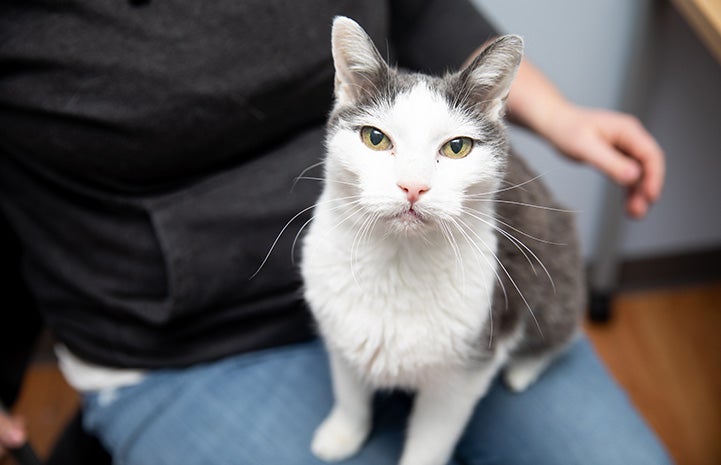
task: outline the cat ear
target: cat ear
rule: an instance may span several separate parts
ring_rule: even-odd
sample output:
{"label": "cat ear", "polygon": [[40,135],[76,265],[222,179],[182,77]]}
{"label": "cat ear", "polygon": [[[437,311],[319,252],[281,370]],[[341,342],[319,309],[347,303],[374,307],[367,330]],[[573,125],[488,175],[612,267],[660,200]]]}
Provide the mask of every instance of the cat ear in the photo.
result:
{"label": "cat ear", "polygon": [[512,82],[520,65],[523,54],[523,41],[521,37],[514,35],[505,35],[495,40],[482,51],[465,69],[460,72],[460,79],[466,91],[473,100],[473,102],[492,118],[498,120],[503,116],[505,108],[505,102],[509,93]]}
{"label": "cat ear", "polygon": [[332,33],[332,53],[335,69],[335,93],[337,104],[356,103],[363,95],[377,90],[388,72],[388,67],[370,38],[358,23],[346,17],[339,16],[334,19]]}

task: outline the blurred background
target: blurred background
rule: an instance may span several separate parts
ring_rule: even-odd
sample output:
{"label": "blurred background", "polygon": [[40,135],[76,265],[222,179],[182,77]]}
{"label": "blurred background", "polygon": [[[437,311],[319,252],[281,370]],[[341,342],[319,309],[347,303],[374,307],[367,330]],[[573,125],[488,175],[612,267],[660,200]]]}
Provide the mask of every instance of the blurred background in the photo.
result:
{"label": "blurred background", "polygon": [[[520,34],[525,38],[527,56],[552,79],[568,98],[580,104],[629,111],[641,118],[663,147],[667,156],[667,177],[663,198],[643,221],[623,221],[620,257],[627,260],[692,253],[718,251],[721,247],[721,210],[717,205],[721,198],[721,63],[721,56],[715,57],[672,3],[647,0],[606,0],[602,1],[526,0],[474,0],[502,31]],[[512,128],[515,146],[541,172],[560,199],[579,212],[578,218],[586,257],[593,258],[594,249],[605,226],[602,222],[603,200],[608,183],[595,171],[567,162],[556,155],[553,150],[525,131]]]}

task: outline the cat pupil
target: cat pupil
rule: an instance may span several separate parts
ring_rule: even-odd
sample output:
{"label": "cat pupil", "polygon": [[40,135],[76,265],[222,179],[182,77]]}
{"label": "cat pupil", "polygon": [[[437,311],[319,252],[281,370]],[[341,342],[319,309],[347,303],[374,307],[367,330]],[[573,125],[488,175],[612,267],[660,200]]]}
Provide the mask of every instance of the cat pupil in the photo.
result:
{"label": "cat pupil", "polygon": [[375,146],[380,144],[383,140],[385,136],[382,132],[376,129],[372,129],[370,132],[369,138],[371,143]]}
{"label": "cat pupil", "polygon": [[463,141],[460,139],[455,139],[449,142],[449,144],[452,151],[456,154],[458,154],[461,150],[463,146]]}

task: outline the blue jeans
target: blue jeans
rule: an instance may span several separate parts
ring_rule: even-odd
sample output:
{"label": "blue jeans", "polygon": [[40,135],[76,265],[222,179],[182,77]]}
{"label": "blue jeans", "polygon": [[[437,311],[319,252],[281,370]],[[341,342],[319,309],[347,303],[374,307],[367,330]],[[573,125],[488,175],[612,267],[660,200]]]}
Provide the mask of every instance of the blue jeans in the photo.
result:
{"label": "blue jeans", "polygon": [[[318,341],[233,357],[218,362],[182,370],[166,370],[155,372],[138,385],[89,394],[84,397],[85,427],[99,437],[113,455],[116,464],[143,465],[300,465],[322,464],[309,451],[312,434],[331,408],[332,397],[326,354]],[[539,381],[522,394],[512,394],[497,381],[478,406],[457,448],[451,465],[515,464],[654,465],[671,463],[664,449],[633,408],[624,394],[610,378],[586,340],[581,340],[543,374]],[[374,428],[371,437],[359,455],[343,463],[350,465],[393,465],[400,455],[411,399],[405,394],[387,393],[376,397]]]}

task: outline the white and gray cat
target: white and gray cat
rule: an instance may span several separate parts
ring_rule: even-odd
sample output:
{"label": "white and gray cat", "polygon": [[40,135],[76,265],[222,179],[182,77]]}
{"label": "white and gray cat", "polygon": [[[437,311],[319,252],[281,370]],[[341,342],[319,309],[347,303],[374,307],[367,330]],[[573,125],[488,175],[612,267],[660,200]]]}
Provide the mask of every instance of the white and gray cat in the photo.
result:
{"label": "white and gray cat", "polygon": [[400,465],[442,465],[447,463],[471,413],[500,370],[510,388],[522,392],[575,336],[584,300],[582,267],[570,214],[559,212],[548,193],[521,161],[509,152],[503,121],[504,104],[522,56],[522,39],[506,35],[492,42],[467,68],[441,78],[404,72],[387,65],[363,29],[349,18],[337,17],[333,24],[332,49],[335,67],[335,105],[328,124],[324,190],[314,212],[314,218],[303,244],[302,267],[306,297],[330,355],[335,405],[315,434],[311,447],[315,455],[327,461],[343,460],[359,451],[371,430],[373,392],[378,389],[405,389],[416,393]]}

